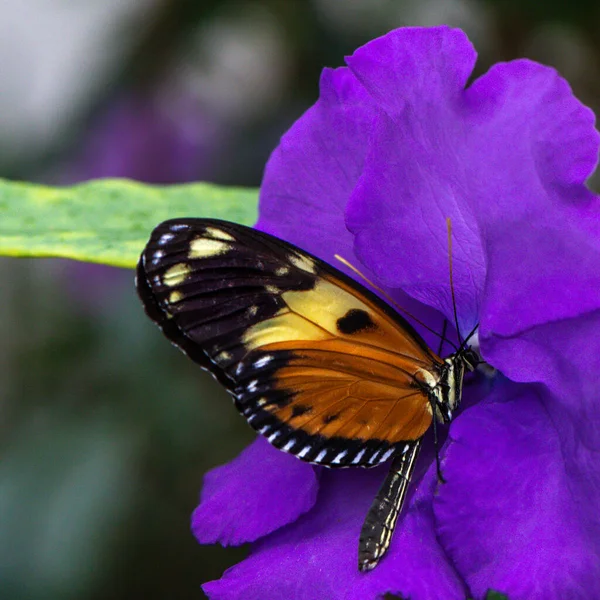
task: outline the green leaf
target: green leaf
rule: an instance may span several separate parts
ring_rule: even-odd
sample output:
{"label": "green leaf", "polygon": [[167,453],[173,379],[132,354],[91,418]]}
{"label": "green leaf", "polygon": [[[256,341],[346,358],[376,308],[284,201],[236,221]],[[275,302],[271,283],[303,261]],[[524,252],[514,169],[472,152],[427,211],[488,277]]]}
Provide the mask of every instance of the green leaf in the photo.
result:
{"label": "green leaf", "polygon": [[134,267],[152,229],[163,220],[178,217],[214,217],[249,225],[253,225],[257,217],[258,189],[229,188],[203,183],[169,186],[150,186],[127,180],[98,180],[70,187],[51,187],[0,179],[0,255],[24,257],[60,257],[124,267]]}
{"label": "green leaf", "polygon": [[507,596],[499,592],[489,589],[491,590],[488,590],[486,595],[485,600],[508,600]]}

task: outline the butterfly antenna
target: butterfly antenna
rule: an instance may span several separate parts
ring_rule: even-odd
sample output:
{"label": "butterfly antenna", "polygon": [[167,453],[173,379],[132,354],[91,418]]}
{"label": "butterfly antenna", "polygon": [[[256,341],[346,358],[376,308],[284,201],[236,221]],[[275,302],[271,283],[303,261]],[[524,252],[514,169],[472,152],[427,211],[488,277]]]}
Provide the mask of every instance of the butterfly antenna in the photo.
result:
{"label": "butterfly antenna", "polygon": [[454,319],[456,330],[459,342],[459,347],[463,347],[464,342],[461,337],[458,321],[457,311],[453,279],[453,271],[452,248],[452,226],[450,217],[447,217],[446,222],[447,224],[448,240],[449,275]]}
{"label": "butterfly antenna", "polygon": [[448,321],[445,317],[444,319],[441,336],[440,344],[438,350],[438,356],[441,356],[443,350],[443,346],[446,340],[445,338],[447,330]]}
{"label": "butterfly antenna", "polygon": [[474,336],[477,331],[479,327],[478,323],[469,333],[464,340],[461,347],[466,347],[467,344],[470,339]]}
{"label": "butterfly antenna", "polygon": [[[417,323],[433,334],[443,339],[443,336],[427,325],[393,300],[389,294],[370,280],[361,272],[359,270],[338,254],[334,254],[335,258],[351,270],[369,285],[380,293],[386,300],[400,311],[405,314]],[[450,343],[456,348],[452,342],[448,342]]]}

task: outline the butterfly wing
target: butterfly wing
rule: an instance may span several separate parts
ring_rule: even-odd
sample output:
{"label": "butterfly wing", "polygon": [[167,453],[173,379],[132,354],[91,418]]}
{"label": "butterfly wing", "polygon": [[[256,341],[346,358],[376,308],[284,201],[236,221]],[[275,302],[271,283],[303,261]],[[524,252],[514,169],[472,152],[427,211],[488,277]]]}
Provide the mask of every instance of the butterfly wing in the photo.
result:
{"label": "butterfly wing", "polygon": [[273,445],[304,460],[328,466],[373,466],[387,460],[396,450],[421,437],[431,424],[432,415],[427,393],[427,374],[442,363],[410,325],[376,296],[340,272],[307,253],[272,236],[234,223],[207,219],[178,219],[164,222],[155,229],[141,257],[137,274],[138,292],[150,317],[158,324],[169,339],[203,367],[209,370],[234,395],[236,406],[252,426]]}

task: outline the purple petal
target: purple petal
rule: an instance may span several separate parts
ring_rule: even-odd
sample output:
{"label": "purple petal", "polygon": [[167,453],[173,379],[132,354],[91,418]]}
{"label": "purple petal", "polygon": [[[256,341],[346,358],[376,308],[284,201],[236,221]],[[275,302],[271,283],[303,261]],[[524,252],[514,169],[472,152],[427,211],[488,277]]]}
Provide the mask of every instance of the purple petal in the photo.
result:
{"label": "purple petal", "polygon": [[[550,70],[524,61],[497,66],[488,76],[490,89],[514,88],[520,80],[520,93],[529,88],[529,95],[538,98],[538,111],[529,115],[537,136],[532,142],[533,167],[539,176],[539,188],[520,195],[518,204],[506,197],[496,203],[497,216],[484,213],[479,218],[487,218],[488,271],[482,306],[480,337],[482,351],[486,359],[514,381],[543,383],[555,394],[554,401],[548,404],[563,444],[574,446],[574,439],[600,451],[600,418],[597,411],[595,376],[600,366],[599,344],[596,333],[597,312],[600,308],[600,244],[599,199],[585,188],[584,182],[594,168],[597,158],[599,137],[594,127],[594,114],[574,98],[567,83]],[[486,93],[485,84],[480,84],[478,94]],[[567,459],[573,454],[566,452]]]}
{"label": "purple petal", "polygon": [[284,136],[268,162],[261,188],[259,228],[300,246],[332,264],[336,252],[355,263],[352,247],[352,237],[344,225],[344,208],[362,170],[366,148],[365,139],[369,138],[375,110],[366,92],[347,68],[333,70],[324,69],[320,84],[320,99],[291,128]]}
{"label": "purple petal", "polygon": [[596,166],[600,136],[594,128],[594,114],[574,97],[567,83],[551,69],[526,61],[515,61],[492,69],[486,76],[475,82],[467,94],[473,104],[483,97],[510,115],[510,124],[504,124],[504,138],[515,140],[495,157],[488,152],[488,158],[503,166],[507,176],[502,195],[499,188],[490,203],[476,216],[486,231],[488,274],[481,319],[483,336],[492,332],[504,336],[513,336],[541,324],[580,315],[600,308],[600,299],[597,293],[600,283],[600,224],[597,218],[600,208],[600,201],[584,187],[584,182]]}
{"label": "purple petal", "polygon": [[[386,285],[401,287],[415,297],[451,316],[445,217],[452,218],[453,238],[454,281],[460,318],[463,328],[487,316],[480,311],[487,264],[500,231],[509,237],[514,251],[498,257],[505,269],[493,282],[508,286],[513,273],[520,270],[523,258],[532,265],[539,265],[541,251],[529,261],[529,233],[518,237],[518,225],[530,228],[540,213],[547,216],[541,225],[553,221],[564,239],[565,234],[564,214],[555,212],[557,206],[592,200],[581,184],[595,166],[599,139],[593,128],[593,114],[574,98],[566,82],[551,69],[526,60],[499,65],[464,90],[475,55],[464,33],[444,28],[432,30],[399,30],[366,45],[347,60],[353,71],[377,101],[381,111],[363,174],[347,208],[347,225],[356,235],[355,249],[359,259],[371,268]],[[514,305],[497,294],[508,312]],[[531,283],[524,295],[531,297],[537,283]],[[383,93],[394,83],[394,94]]]}
{"label": "purple petal", "polygon": [[318,483],[313,468],[294,457],[275,449],[263,438],[259,438],[232,461],[207,473],[204,480],[201,502],[192,516],[192,530],[200,543],[220,543],[224,545],[237,545],[260,538],[294,521],[313,506],[317,497]]}
{"label": "purple petal", "polygon": [[[542,381],[553,396],[543,402],[554,423],[562,444],[565,460],[573,464],[573,468],[578,468],[579,453],[583,448],[600,453],[600,413],[598,409],[598,374],[600,370],[600,311],[592,313],[535,327],[517,336],[504,338],[497,335],[484,341],[486,352],[506,375],[517,381]],[[583,461],[580,466],[584,468],[587,463]]]}
{"label": "purple petal", "polygon": [[[513,229],[524,231],[525,235],[509,237],[509,233],[499,228],[491,235],[488,280],[483,303],[480,341],[482,351],[486,359],[514,381],[543,383],[554,393],[554,400],[548,404],[563,444],[574,445],[580,443],[600,451],[600,415],[598,411],[597,374],[600,369],[600,296],[600,232],[597,219],[598,207],[595,199],[587,204],[554,206],[531,213],[536,226],[526,228],[525,223],[511,223]],[[569,450],[565,456],[573,456]]]}
{"label": "purple petal", "polygon": [[463,89],[472,72],[477,54],[464,32],[444,26],[430,28],[410,27],[397,29],[362,46],[351,56],[346,58],[347,64],[382,110],[391,115],[397,115],[417,104],[427,105],[436,100],[445,105]]}
{"label": "purple petal", "polygon": [[497,386],[488,400],[465,411],[450,428],[451,443],[445,454],[444,471],[447,482],[434,498],[434,509],[440,542],[459,571],[465,578],[474,597],[482,598],[489,587],[505,593],[510,598],[600,598],[600,539],[597,515],[598,487],[590,494],[600,481],[597,456],[584,467],[593,484],[567,471],[554,425],[544,408],[539,389],[505,383]]}
{"label": "purple petal", "polygon": [[452,313],[449,290],[449,271],[446,217],[452,217],[454,236],[454,282],[461,321],[465,326],[475,320],[485,273],[485,259],[479,233],[464,198],[473,176],[470,163],[463,153],[468,137],[461,106],[461,94],[474,63],[475,53],[464,33],[444,27],[429,30],[417,29],[397,30],[360,48],[346,62],[379,104],[380,112],[362,177],[348,204],[346,223],[356,236],[355,247],[356,254],[387,286],[400,287],[417,299],[440,310],[449,318]]}
{"label": "purple petal", "polygon": [[[344,220],[345,207],[362,171],[368,140],[372,131],[376,111],[371,98],[347,67],[334,70],[324,69],[320,84],[320,99],[286,133],[267,164],[260,196],[260,217],[255,227],[299,246],[367,285],[333,257],[338,254],[355,266],[361,268],[353,249],[353,237],[346,227]],[[423,321],[433,324],[436,330],[441,329],[441,320],[435,312],[414,301],[398,288],[387,291],[399,305]],[[417,327],[429,341],[429,334]]]}
{"label": "purple petal", "polygon": [[387,592],[401,593],[415,599],[429,598],[464,599],[465,589],[439,546],[433,530],[431,500],[435,478],[429,477],[421,482],[410,503],[410,507],[400,521],[389,553],[373,571],[362,575],[357,568],[357,547],[359,532],[369,506],[385,474],[385,467],[366,471],[323,472],[318,500],[314,508],[292,525],[280,530],[257,544],[249,558],[227,571],[221,580],[207,583],[202,588],[212,600],[252,600],[301,598],[305,600],[376,598]]}

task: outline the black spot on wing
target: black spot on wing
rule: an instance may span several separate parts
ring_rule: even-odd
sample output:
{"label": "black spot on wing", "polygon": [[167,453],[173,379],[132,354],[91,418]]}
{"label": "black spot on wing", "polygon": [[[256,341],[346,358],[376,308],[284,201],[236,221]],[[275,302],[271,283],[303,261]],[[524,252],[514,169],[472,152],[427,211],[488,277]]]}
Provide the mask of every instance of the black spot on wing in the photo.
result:
{"label": "black spot on wing", "polygon": [[312,410],[312,406],[306,405],[298,404],[292,407],[292,418],[298,417],[310,412]]}
{"label": "black spot on wing", "polygon": [[343,334],[351,335],[363,331],[374,328],[375,326],[369,314],[365,310],[359,309],[351,309],[342,317],[338,319],[336,324],[339,331]]}
{"label": "black spot on wing", "polygon": [[322,421],[324,424],[328,424],[338,419],[339,419],[340,415],[338,414],[330,414],[323,417]]}

